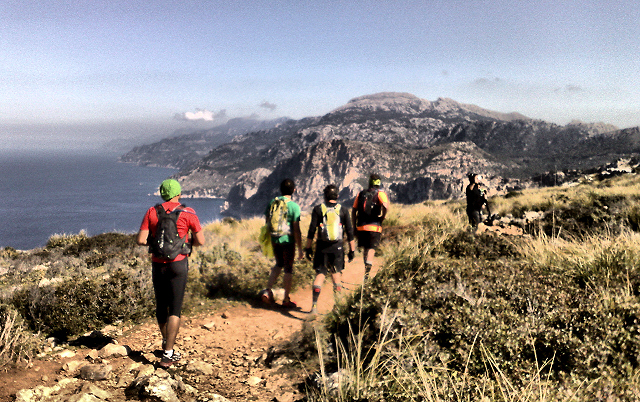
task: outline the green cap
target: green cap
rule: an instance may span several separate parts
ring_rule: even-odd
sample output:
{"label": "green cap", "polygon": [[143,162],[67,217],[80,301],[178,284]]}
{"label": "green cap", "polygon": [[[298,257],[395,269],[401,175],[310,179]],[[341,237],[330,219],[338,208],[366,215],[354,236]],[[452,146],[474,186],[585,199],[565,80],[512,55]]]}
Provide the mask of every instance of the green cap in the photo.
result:
{"label": "green cap", "polygon": [[160,190],[160,194],[163,200],[167,201],[181,194],[181,187],[177,180],[171,179],[167,179],[162,182],[159,189]]}

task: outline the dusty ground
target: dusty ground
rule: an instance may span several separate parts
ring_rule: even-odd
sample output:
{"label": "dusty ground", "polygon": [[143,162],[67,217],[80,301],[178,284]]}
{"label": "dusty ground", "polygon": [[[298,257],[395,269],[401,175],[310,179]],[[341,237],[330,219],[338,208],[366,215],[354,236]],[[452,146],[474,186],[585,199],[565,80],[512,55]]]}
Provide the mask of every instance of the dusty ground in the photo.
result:
{"label": "dusty ground", "polygon": [[[304,395],[299,388],[299,384],[308,374],[298,366],[286,363],[270,367],[264,363],[271,350],[280,348],[300,330],[304,323],[312,320],[309,313],[311,306],[311,289],[310,285],[297,291],[291,298],[298,303],[299,310],[272,309],[246,303],[194,316],[185,316],[177,342],[177,348],[183,355],[182,363],[168,370],[179,374],[184,382],[203,392],[219,394],[232,401],[295,401]],[[40,385],[51,387],[61,379],[72,375],[63,369],[65,363],[84,359],[90,352],[95,353],[91,348],[63,346],[40,358],[34,360],[28,368],[14,370],[0,374],[0,401],[13,401],[17,390],[32,389]],[[132,352],[126,357],[110,358],[108,362],[117,373],[118,367],[129,366],[135,363],[157,363],[161,340],[155,323],[150,321],[134,327],[110,329],[118,344],[128,346]],[[346,265],[343,275],[346,291],[353,290],[362,282],[364,269],[361,257]],[[318,306],[320,315],[314,322],[318,323],[323,314],[331,310],[334,302],[331,282],[329,278],[323,287]],[[214,366],[213,375],[191,375],[183,370],[186,363],[200,360]],[[110,383],[96,382],[98,386],[116,389],[115,393],[124,399],[124,385],[115,378]],[[374,260],[374,274],[381,261]]]}

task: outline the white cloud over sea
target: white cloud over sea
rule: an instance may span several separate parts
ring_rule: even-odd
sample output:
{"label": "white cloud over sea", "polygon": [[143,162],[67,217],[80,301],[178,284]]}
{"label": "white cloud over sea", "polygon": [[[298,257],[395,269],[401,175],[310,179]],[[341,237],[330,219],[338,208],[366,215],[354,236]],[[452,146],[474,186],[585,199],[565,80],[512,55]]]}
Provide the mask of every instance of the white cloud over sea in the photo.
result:
{"label": "white cloud over sea", "polygon": [[198,121],[211,122],[223,120],[227,118],[226,110],[225,109],[215,112],[205,109],[196,109],[195,112],[176,113],[174,117],[178,120],[187,121]]}

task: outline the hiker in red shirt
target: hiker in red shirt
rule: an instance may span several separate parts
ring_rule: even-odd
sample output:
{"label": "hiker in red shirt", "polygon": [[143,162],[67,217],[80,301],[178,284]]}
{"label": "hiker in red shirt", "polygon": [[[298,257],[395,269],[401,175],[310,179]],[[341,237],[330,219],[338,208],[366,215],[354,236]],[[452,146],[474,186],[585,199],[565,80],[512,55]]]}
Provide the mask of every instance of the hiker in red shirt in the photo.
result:
{"label": "hiker in red shirt", "polygon": [[[139,245],[149,246],[152,257],[152,277],[156,302],[156,317],[162,337],[163,355],[160,362],[161,367],[168,367],[179,360],[181,356],[174,348],[181,321],[181,312],[187,280],[188,268],[188,257],[192,246],[199,246],[204,244],[205,240],[199,220],[194,210],[185,206],[180,203],[181,189],[180,184],[175,180],[169,179],[162,182],[160,189],[160,195],[165,202],[148,209],[142,221],[136,240]],[[172,251],[165,247],[175,242],[161,237],[157,227],[162,226],[164,232],[170,232],[171,226],[178,234],[174,233],[176,246]],[[175,224],[166,221],[172,213],[175,220]]]}

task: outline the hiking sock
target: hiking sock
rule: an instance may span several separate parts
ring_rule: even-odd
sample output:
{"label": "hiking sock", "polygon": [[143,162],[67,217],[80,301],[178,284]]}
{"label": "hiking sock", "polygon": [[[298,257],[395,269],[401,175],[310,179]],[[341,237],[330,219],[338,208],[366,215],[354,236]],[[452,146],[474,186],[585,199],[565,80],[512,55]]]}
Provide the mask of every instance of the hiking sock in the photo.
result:
{"label": "hiking sock", "polygon": [[312,304],[315,305],[316,305],[321,291],[321,287],[316,285],[313,285],[312,288]]}
{"label": "hiking sock", "polygon": [[372,264],[367,262],[365,262],[365,278],[368,278],[371,270],[372,268]]}
{"label": "hiking sock", "polygon": [[164,352],[164,356],[166,357],[170,357],[168,358],[172,357],[174,352],[172,348],[171,350],[165,350]]}

